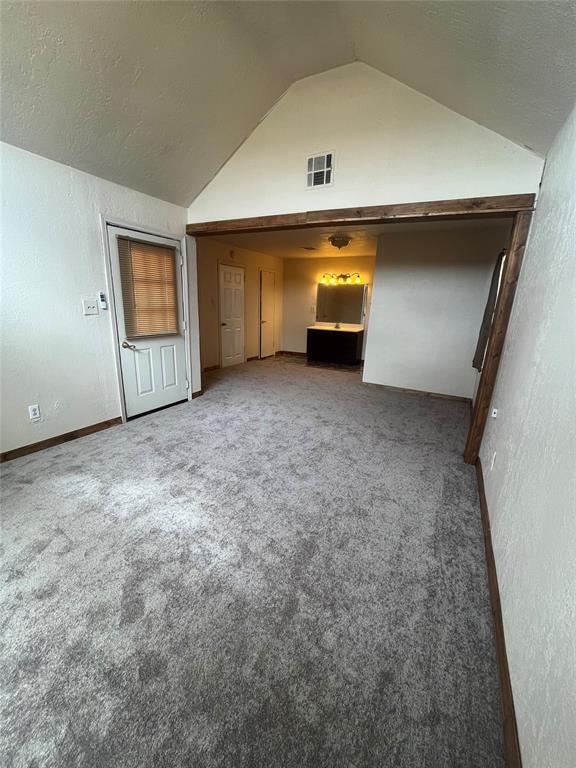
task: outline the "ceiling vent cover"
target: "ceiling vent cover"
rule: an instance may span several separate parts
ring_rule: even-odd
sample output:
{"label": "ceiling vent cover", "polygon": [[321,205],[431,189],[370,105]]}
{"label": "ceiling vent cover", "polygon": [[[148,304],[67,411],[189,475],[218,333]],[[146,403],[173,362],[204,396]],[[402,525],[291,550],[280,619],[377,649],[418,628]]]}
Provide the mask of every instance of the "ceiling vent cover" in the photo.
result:
{"label": "ceiling vent cover", "polygon": [[334,156],[332,152],[327,153],[317,154],[309,157],[307,161],[307,187],[312,188],[322,186],[326,186],[332,184],[333,176],[333,164]]}

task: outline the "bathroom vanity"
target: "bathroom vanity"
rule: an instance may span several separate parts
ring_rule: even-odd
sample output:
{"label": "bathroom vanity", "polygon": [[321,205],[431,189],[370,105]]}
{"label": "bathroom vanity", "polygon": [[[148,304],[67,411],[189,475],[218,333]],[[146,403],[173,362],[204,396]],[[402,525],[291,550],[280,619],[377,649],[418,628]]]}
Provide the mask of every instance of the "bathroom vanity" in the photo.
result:
{"label": "bathroom vanity", "polygon": [[[318,284],[317,289],[316,318],[315,324],[307,327],[307,360],[311,362],[320,362],[351,365],[360,364],[362,357],[366,295],[366,284],[350,284],[350,275],[340,275],[340,284]],[[337,280],[335,275],[333,281]]]}
{"label": "bathroom vanity", "polygon": [[307,360],[311,362],[323,362],[350,365],[355,365],[361,363],[364,331],[362,327],[354,328],[345,327],[337,328],[326,325],[315,325],[307,327]]}

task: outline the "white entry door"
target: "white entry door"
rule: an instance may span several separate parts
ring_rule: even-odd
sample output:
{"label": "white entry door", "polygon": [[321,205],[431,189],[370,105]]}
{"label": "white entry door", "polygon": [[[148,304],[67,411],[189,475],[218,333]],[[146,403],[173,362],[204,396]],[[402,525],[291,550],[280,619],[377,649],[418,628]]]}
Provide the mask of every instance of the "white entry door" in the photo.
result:
{"label": "white entry door", "polygon": [[182,293],[182,259],[179,241],[115,227],[108,227],[108,235],[121,368],[127,418],[187,399],[188,391]]}
{"label": "white entry door", "polygon": [[240,363],[245,362],[244,273],[244,268],[219,264],[220,310],[221,367],[225,367]]}
{"label": "white entry door", "polygon": [[275,307],[275,272],[267,270],[260,270],[260,357],[263,358],[275,355],[274,341],[275,333],[274,319]]}

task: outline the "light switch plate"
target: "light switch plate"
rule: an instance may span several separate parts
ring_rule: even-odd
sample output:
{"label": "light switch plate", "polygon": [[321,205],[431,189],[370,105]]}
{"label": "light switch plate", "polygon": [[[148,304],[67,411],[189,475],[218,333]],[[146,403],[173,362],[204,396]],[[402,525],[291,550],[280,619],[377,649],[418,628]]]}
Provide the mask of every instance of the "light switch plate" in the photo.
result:
{"label": "light switch plate", "polygon": [[99,314],[98,301],[97,299],[83,299],[82,301],[83,315],[95,315]]}

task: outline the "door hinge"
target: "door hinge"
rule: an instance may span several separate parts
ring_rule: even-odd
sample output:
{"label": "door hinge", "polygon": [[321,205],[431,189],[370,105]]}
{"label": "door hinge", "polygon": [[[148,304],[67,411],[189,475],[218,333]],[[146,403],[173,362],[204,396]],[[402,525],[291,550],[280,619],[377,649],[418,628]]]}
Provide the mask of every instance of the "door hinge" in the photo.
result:
{"label": "door hinge", "polygon": [[189,387],[189,382],[187,378],[186,379],[186,388],[188,391]]}
{"label": "door hinge", "polygon": [[182,325],[182,329],[185,330],[187,329],[187,325],[186,321],[183,321]]}

